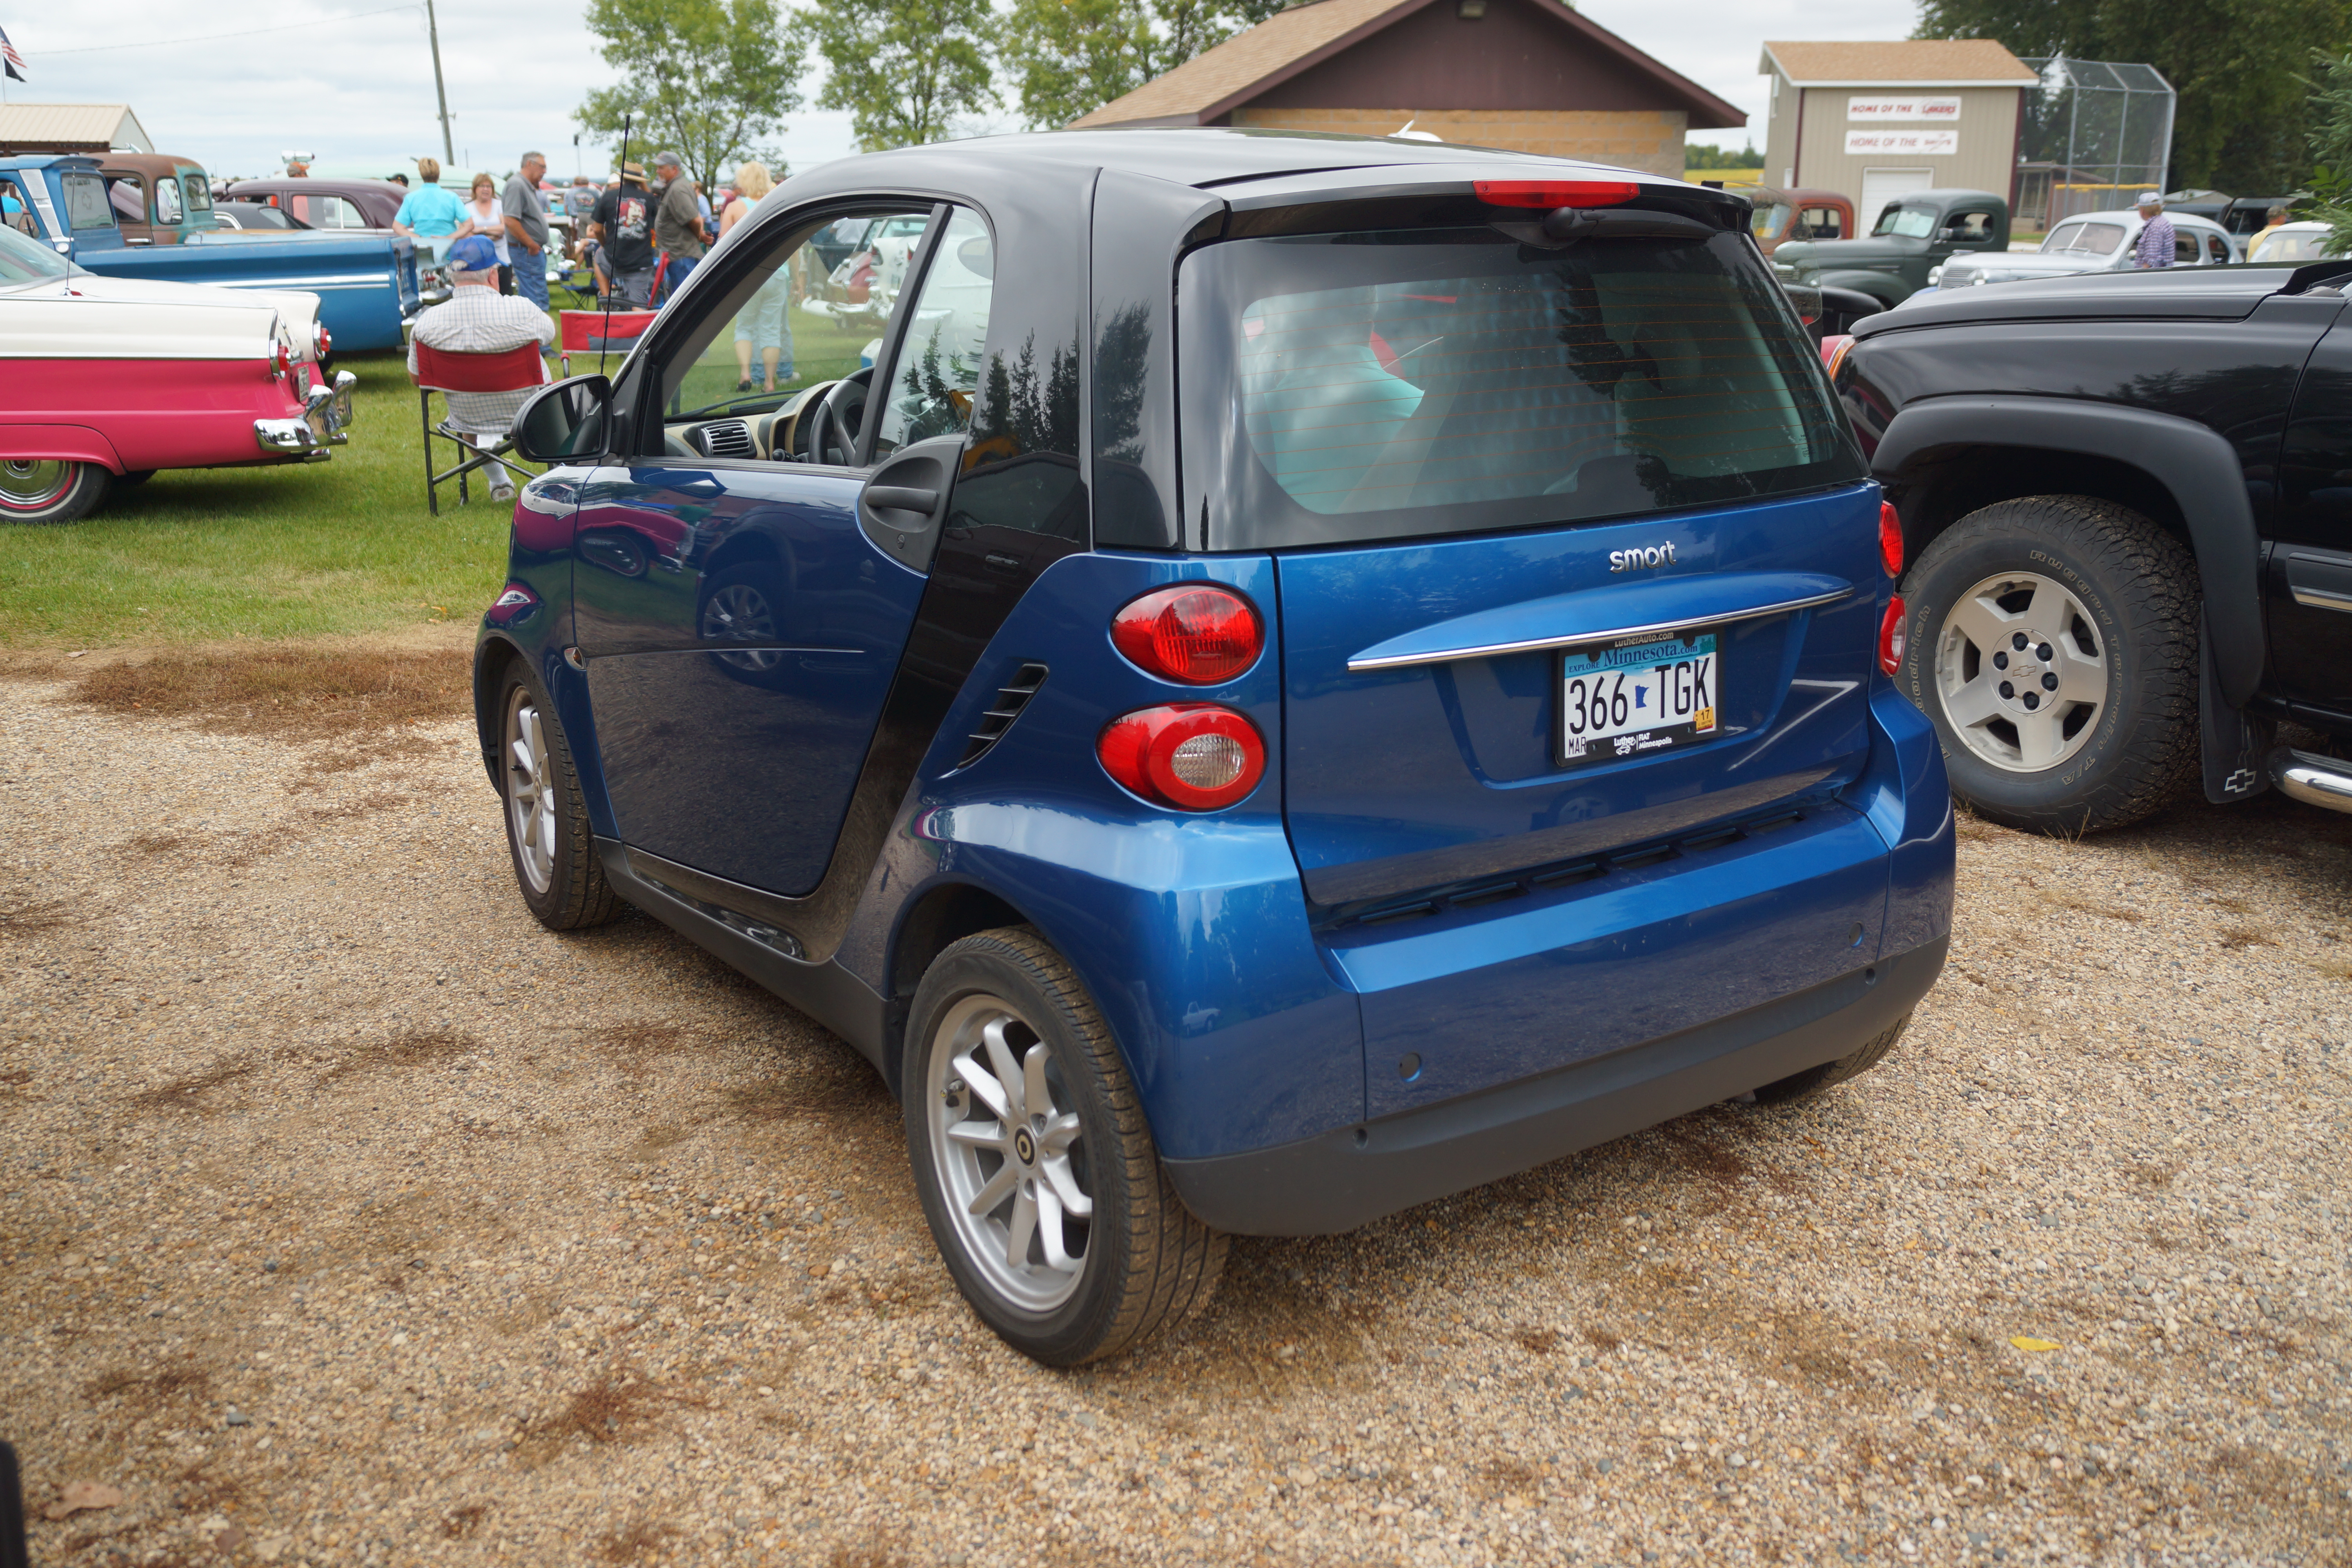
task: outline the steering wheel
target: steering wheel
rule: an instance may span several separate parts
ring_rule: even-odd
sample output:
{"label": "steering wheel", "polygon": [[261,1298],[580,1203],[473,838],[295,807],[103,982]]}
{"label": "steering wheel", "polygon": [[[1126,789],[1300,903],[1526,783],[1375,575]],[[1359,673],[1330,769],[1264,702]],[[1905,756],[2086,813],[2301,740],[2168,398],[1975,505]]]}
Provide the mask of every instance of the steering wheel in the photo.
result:
{"label": "steering wheel", "polygon": [[868,400],[873,370],[869,367],[839,380],[827,391],[805,423],[809,430],[806,444],[810,462],[847,466],[854,461],[855,445]]}

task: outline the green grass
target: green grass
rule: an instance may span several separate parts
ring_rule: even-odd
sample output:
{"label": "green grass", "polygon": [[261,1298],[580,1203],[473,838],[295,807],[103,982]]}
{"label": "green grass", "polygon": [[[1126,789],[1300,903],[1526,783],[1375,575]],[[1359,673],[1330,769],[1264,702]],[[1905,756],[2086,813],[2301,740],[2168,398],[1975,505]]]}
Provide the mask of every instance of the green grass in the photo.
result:
{"label": "green grass", "polygon": [[96,512],[71,525],[0,528],[0,648],[89,647],[247,638],[270,639],[385,633],[477,616],[502,585],[510,509],[494,504],[478,484],[471,506],[458,507],[453,487],[445,487],[441,516],[432,518],[425,503],[416,396],[398,353],[340,358],[359,378],[351,440],[327,462],[279,468],[163,471],[136,489],[116,489]]}
{"label": "green grass", "polygon": [[[445,622],[472,623],[503,584],[510,512],[476,482],[471,505],[458,506],[454,485],[444,485],[439,518],[426,509],[416,397],[399,353],[341,357],[359,380],[351,439],[328,462],[279,468],[164,470],[141,487],[116,489],[96,513],[63,526],[0,528],[0,649],[89,648],[224,640],[393,635]],[[793,308],[797,387],[851,370],[873,328],[829,322]],[[733,331],[723,325],[686,381],[687,407],[735,396]],[[597,368],[593,356],[573,356],[575,374]],[[436,444],[442,466],[454,460],[446,445]]]}

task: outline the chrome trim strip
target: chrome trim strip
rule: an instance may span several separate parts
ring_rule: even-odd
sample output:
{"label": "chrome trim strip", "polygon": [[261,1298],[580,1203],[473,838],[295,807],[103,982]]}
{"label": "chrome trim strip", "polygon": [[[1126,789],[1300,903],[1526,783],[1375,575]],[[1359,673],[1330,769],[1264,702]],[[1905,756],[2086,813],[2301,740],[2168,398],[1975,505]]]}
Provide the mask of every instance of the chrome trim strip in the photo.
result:
{"label": "chrome trim strip", "polygon": [[1372,658],[1350,658],[1347,668],[1352,673],[1579,646],[1629,637],[1676,633],[1696,628],[1774,616],[1828,605],[1853,596],[1856,590],[1850,585],[1832,592],[1743,610],[1718,613],[1646,625],[1606,629],[1591,633]]}
{"label": "chrome trim strip", "polygon": [[2352,595],[2302,585],[2290,584],[2292,595],[2295,603],[2303,606],[2352,613]]}

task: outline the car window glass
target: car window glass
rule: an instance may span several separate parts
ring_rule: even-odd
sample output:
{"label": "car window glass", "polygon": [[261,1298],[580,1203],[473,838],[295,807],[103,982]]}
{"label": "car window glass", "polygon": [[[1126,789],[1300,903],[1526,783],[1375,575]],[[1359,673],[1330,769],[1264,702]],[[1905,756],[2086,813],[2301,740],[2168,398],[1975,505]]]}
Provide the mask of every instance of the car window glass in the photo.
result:
{"label": "car window glass", "polygon": [[104,183],[97,174],[76,172],[62,175],[68,226],[74,230],[114,227],[114,220]]}
{"label": "car window glass", "polygon": [[0,212],[5,212],[7,225],[26,236],[37,236],[38,229],[32,206],[26,197],[23,188],[15,182],[0,178],[0,196],[6,199],[0,202]]}
{"label": "car window glass", "polygon": [[112,175],[108,177],[109,193],[113,211],[122,223],[144,224],[147,220],[143,184],[136,175]]}
{"label": "car window glass", "polygon": [[2174,241],[2176,264],[2196,265],[2200,258],[2198,237],[2194,231],[2176,231]]}
{"label": "car window glass", "polygon": [[836,224],[803,225],[779,236],[749,272],[738,278],[721,293],[705,297],[705,313],[667,360],[662,374],[665,419],[669,426],[730,415],[748,418],[797,407],[804,395],[873,365],[879,357],[890,316],[928,221],[928,212],[891,216],[888,223],[856,219],[860,244],[828,269],[816,240],[831,238]]}
{"label": "car window glass", "polygon": [[993,280],[993,245],[984,223],[968,208],[952,211],[926,272],[883,400],[875,451],[877,458],[912,442],[970,429],[988,323]]}
{"label": "car window glass", "polygon": [[1759,240],[1773,240],[1780,238],[1787,229],[1794,210],[1788,204],[1775,203],[1756,208],[1751,218],[1752,231]]}
{"label": "car window glass", "polygon": [[[2070,254],[2105,257],[2113,254],[2124,241],[2126,234],[2122,225],[2108,223],[2083,223],[2062,230],[2060,235],[2053,235],[2047,248]],[[2067,235],[2065,243],[2060,244],[2061,235]]]}
{"label": "car window glass", "polygon": [[1945,223],[1942,237],[1955,243],[1982,243],[1990,238],[1993,215],[1985,211],[1971,211],[1952,215]]}
{"label": "car window glass", "polygon": [[1816,207],[1804,210],[1802,226],[1805,237],[1815,239],[1835,239],[1840,237],[1840,210],[1832,207]]}
{"label": "car window glass", "polygon": [[177,225],[183,216],[178,181],[171,179],[158,179],[155,187],[156,219],[160,224]]}
{"label": "car window glass", "polygon": [[2224,264],[2231,260],[2227,243],[2220,235],[2207,235],[2208,261],[2212,264]]}
{"label": "car window glass", "polygon": [[368,226],[364,217],[354,204],[346,199],[337,198],[335,204],[337,226],[346,228],[362,228]]}
{"label": "car window glass", "polygon": [[180,182],[184,191],[186,209],[192,213],[203,213],[211,211],[214,205],[208,186],[203,174],[191,174],[182,175]]}
{"label": "car window glass", "polygon": [[2062,253],[2070,250],[2080,236],[2083,226],[2079,221],[2061,225],[2047,236],[2040,247],[2042,252],[2051,254]]}
{"label": "car window glass", "polygon": [[1936,215],[1931,211],[1904,207],[1892,207],[1883,211],[1874,235],[1925,238],[1935,233]]}
{"label": "car window glass", "polygon": [[0,286],[10,286],[61,278],[69,274],[69,263],[50,247],[9,227],[0,227]]}

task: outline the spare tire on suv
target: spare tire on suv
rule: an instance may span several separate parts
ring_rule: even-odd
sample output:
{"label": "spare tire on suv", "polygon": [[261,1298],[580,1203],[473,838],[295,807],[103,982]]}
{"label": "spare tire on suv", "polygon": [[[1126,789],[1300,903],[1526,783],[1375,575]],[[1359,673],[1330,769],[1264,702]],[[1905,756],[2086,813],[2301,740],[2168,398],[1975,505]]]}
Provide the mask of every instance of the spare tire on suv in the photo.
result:
{"label": "spare tire on suv", "polygon": [[1968,514],[1935,539],[1904,581],[1909,621],[1901,684],[1938,730],[1954,795],[1986,818],[2020,829],[2083,833],[2135,823],[2166,805],[2191,781],[2198,764],[2198,575],[2189,551],[2147,518],[2113,501],[2080,496],[2049,495],[2009,500]]}

